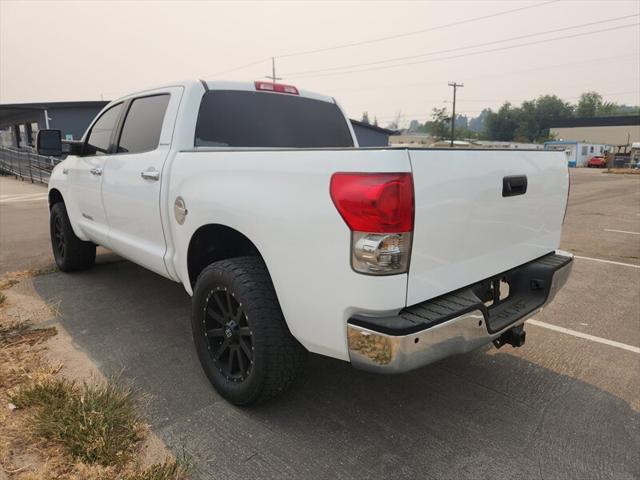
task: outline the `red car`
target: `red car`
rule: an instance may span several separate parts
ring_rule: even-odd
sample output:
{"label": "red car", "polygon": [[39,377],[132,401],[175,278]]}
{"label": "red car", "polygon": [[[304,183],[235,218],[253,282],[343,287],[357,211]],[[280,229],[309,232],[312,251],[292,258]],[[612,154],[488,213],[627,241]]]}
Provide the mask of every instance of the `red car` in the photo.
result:
{"label": "red car", "polygon": [[587,163],[587,167],[592,168],[605,168],[606,166],[606,159],[602,156],[593,156]]}

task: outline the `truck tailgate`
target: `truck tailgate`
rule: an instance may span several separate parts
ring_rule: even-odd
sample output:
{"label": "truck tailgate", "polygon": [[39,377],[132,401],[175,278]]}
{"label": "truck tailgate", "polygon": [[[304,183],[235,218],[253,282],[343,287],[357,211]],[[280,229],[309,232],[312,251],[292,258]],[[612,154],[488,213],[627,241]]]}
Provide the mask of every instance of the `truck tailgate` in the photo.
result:
{"label": "truck tailgate", "polygon": [[[412,305],[485,279],[537,258],[558,248],[569,186],[567,163],[564,152],[501,150],[409,150],[413,174],[415,193],[415,224],[407,293],[407,305]],[[522,180],[526,176],[526,192],[522,193]]]}

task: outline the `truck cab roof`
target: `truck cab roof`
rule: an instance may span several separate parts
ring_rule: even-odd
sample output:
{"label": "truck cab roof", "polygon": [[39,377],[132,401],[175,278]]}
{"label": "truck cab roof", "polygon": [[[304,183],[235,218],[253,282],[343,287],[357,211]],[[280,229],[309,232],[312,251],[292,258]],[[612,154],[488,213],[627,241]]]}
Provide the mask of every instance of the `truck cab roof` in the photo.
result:
{"label": "truck cab roof", "polygon": [[[114,102],[128,97],[135,96],[163,88],[172,87],[179,87],[192,88],[201,86],[206,90],[224,90],[247,91],[257,91],[256,82],[267,83],[272,83],[260,80],[254,81],[236,81],[214,80],[207,80],[201,79],[199,80],[187,80],[160,85],[140,91],[133,92],[115,100]],[[298,96],[331,103],[337,103],[333,97],[295,87],[298,93]],[[266,90],[259,90],[264,92]],[[288,93],[283,94],[288,95]]]}

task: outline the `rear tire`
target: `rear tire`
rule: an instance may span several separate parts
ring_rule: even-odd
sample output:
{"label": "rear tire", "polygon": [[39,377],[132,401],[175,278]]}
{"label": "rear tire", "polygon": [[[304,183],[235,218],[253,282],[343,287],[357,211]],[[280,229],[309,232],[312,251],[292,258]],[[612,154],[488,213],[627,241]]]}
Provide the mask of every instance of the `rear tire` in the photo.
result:
{"label": "rear tire", "polygon": [[217,391],[230,402],[237,405],[247,405],[264,402],[282,393],[289,388],[304,367],[306,350],[289,332],[278,302],[270,276],[262,260],[256,257],[239,257],[213,263],[203,270],[197,280],[193,298],[192,328],[195,345],[202,366],[207,376]]}
{"label": "rear tire", "polygon": [[95,263],[96,251],[96,247],[93,243],[81,240],[74,234],[64,203],[59,202],[53,205],[50,214],[50,233],[53,253],[56,264],[61,271],[65,272],[78,271],[88,269]]}

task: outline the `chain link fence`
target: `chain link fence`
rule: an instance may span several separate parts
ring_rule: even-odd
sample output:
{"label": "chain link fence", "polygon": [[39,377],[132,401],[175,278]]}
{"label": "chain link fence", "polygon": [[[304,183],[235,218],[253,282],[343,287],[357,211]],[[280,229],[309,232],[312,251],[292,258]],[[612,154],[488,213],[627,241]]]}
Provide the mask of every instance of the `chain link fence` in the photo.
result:
{"label": "chain link fence", "polygon": [[51,157],[42,156],[32,151],[3,146],[0,146],[0,174],[8,175],[12,175],[20,179],[47,184],[49,180],[52,169],[60,161]]}

